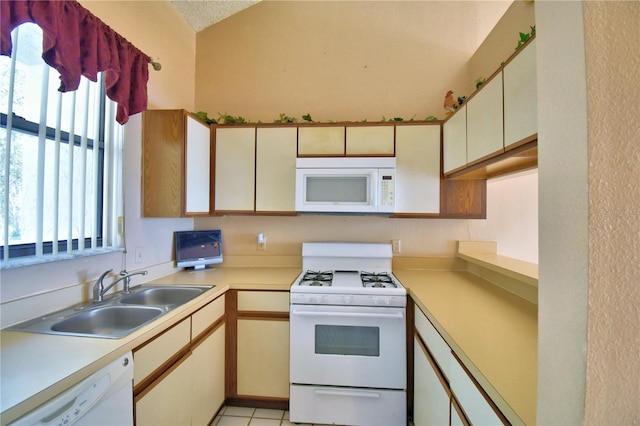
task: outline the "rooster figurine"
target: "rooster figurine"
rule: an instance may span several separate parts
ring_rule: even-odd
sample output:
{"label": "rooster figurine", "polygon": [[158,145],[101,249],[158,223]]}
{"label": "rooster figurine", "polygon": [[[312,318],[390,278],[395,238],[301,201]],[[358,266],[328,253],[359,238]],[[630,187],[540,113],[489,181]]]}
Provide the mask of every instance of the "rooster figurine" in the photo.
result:
{"label": "rooster figurine", "polygon": [[452,114],[455,109],[456,105],[457,106],[453,96],[453,92],[454,91],[450,90],[446,93],[444,100],[444,106],[443,104],[447,116],[451,114]]}

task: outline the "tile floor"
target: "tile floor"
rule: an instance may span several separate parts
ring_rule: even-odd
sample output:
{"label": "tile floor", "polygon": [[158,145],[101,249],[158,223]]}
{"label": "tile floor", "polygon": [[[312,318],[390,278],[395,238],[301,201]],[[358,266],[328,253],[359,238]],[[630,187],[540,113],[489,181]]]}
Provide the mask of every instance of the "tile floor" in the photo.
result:
{"label": "tile floor", "polygon": [[229,406],[223,406],[218,414],[214,419],[210,426],[286,426],[295,425],[289,421],[289,412],[284,410],[256,408]]}

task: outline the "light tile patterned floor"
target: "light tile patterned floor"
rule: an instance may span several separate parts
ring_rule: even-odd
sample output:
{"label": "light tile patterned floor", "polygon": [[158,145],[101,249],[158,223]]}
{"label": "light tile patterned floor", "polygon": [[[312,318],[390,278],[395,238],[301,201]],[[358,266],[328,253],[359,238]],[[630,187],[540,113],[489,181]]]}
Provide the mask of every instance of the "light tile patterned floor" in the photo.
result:
{"label": "light tile patterned floor", "polygon": [[290,426],[295,424],[289,421],[289,412],[284,410],[256,408],[228,406],[224,406],[213,421],[210,426]]}

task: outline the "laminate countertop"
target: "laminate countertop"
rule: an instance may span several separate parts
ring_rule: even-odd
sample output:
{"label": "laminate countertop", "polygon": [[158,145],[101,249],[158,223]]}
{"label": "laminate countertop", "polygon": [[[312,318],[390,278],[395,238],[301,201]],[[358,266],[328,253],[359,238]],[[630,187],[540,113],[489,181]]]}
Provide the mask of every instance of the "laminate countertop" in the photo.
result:
{"label": "laminate countertop", "polygon": [[4,425],[20,417],[108,364],[191,314],[231,289],[288,291],[301,271],[299,267],[258,267],[228,268],[220,267],[212,270],[193,272],[182,271],[144,284],[191,285],[216,285],[213,289],[173,310],[121,339],[111,339],[41,334],[4,330],[0,331],[0,423]]}
{"label": "laminate countertop", "polygon": [[[473,375],[512,423],[535,424],[537,358],[537,305],[526,301],[468,272],[443,270],[394,268],[394,274],[407,289],[409,294]],[[107,339],[40,334],[2,330],[0,334],[0,386],[1,392],[0,423],[5,424],[14,420],[98,370],[128,351],[135,348],[207,304],[230,289],[280,291],[288,291],[301,271],[299,267],[220,267],[213,270],[194,273],[182,271],[146,284],[216,285],[213,289],[174,310],[122,339]]]}
{"label": "laminate countertop", "polygon": [[394,270],[394,274],[407,289],[408,293],[453,350],[511,423],[535,424],[536,414],[537,359],[537,305],[498,287],[466,271],[408,270]]}

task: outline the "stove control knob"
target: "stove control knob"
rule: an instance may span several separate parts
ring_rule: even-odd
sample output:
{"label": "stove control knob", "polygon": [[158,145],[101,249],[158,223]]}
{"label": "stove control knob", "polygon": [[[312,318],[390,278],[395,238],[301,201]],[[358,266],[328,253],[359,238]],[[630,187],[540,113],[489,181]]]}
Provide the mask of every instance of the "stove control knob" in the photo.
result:
{"label": "stove control knob", "polygon": [[344,295],[342,298],[345,304],[347,304],[351,302],[353,298],[353,296],[349,295]]}
{"label": "stove control knob", "polygon": [[392,300],[392,298],[390,297],[386,297],[385,299],[384,297],[384,302],[386,305],[390,305]]}

